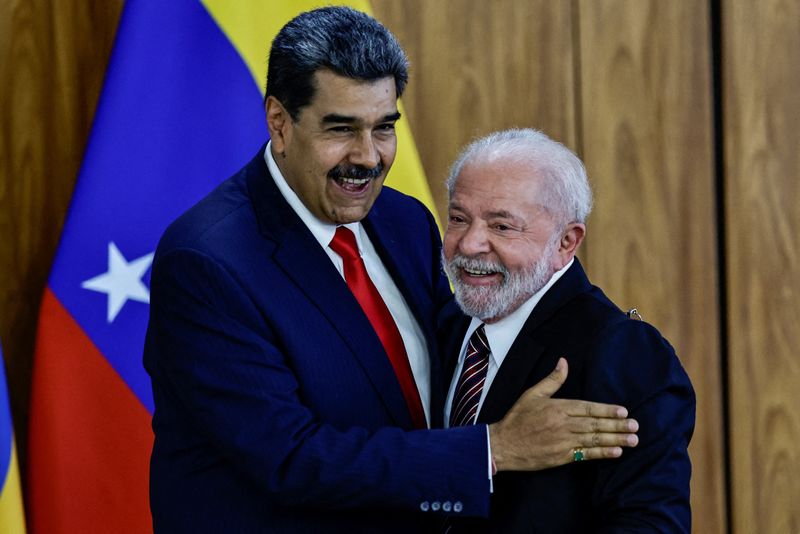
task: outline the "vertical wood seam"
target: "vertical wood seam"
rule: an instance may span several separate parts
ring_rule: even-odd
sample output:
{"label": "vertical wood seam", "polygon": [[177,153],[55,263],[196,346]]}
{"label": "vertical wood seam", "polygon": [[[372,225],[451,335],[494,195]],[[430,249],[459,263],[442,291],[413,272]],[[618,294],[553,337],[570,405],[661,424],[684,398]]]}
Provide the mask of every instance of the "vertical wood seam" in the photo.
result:
{"label": "vertical wood seam", "polygon": [[732,445],[731,430],[729,344],[728,283],[727,270],[728,260],[726,248],[727,234],[726,230],[724,133],[723,98],[723,53],[722,30],[722,9],[720,0],[710,0],[710,29],[712,104],[715,200],[716,200],[717,271],[719,318],[718,329],[720,357],[720,376],[723,441],[723,474],[724,530],[729,534],[733,534],[732,471],[731,449]]}

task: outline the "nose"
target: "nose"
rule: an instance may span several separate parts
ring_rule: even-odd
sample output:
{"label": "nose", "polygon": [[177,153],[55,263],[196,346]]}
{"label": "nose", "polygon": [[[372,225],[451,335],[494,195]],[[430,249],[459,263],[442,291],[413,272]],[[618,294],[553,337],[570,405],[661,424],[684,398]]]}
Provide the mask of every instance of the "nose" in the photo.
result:
{"label": "nose", "polygon": [[355,165],[359,165],[371,169],[377,166],[380,160],[380,155],[373,139],[369,132],[361,132],[354,141],[349,157],[350,162]]}
{"label": "nose", "polygon": [[481,221],[473,221],[465,230],[458,242],[458,249],[461,254],[467,256],[474,256],[490,252],[491,248],[488,236],[487,226]]}

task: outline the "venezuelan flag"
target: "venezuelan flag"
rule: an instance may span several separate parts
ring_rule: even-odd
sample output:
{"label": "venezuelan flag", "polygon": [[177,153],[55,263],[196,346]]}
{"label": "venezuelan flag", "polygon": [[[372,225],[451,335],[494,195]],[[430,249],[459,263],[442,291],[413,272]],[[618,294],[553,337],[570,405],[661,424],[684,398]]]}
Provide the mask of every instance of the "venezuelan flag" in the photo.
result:
{"label": "venezuelan flag", "polygon": [[0,349],[0,532],[7,534],[22,534],[26,533],[17,458],[12,421],[7,391],[7,385],[1,346]]}
{"label": "venezuelan flag", "polygon": [[[149,381],[141,362],[148,312],[150,267],[157,242],[167,224],[249,160],[267,137],[262,101],[269,44],[280,27],[297,13],[318,6],[318,1],[219,0],[128,0],[125,4],[80,174],[41,306],[35,358],[30,419],[28,504],[31,531],[49,534],[87,532],[146,532],[152,530],[148,501],[148,466],[153,437],[150,426],[153,404]],[[399,154],[388,181],[392,186],[419,197],[432,209],[433,205],[407,123],[398,124]],[[366,1],[348,3],[359,10],[370,11]]]}

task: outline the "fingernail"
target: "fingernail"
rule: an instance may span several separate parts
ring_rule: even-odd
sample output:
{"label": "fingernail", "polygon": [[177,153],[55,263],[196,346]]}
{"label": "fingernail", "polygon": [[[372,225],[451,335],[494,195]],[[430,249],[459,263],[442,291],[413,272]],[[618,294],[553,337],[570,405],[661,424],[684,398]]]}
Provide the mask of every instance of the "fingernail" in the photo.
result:
{"label": "fingernail", "polygon": [[631,419],[628,423],[628,428],[633,432],[634,432],[638,431],[639,427],[638,423],[635,419]]}
{"label": "fingernail", "polygon": [[638,437],[635,435],[629,435],[627,438],[627,442],[629,446],[636,446],[638,443]]}
{"label": "fingernail", "polygon": [[623,418],[627,417],[628,413],[627,409],[623,407],[619,407],[621,408],[618,408],[616,413],[618,417]]}
{"label": "fingernail", "polygon": [[622,455],[622,451],[623,452],[621,447],[614,447],[611,452],[612,457],[619,457]]}

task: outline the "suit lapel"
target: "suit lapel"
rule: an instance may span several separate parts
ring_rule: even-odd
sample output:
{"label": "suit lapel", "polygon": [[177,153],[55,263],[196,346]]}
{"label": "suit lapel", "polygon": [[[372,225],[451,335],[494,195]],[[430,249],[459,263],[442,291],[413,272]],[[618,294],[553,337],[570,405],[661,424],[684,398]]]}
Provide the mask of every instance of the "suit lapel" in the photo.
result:
{"label": "suit lapel", "polygon": [[492,423],[501,419],[509,410],[524,391],[529,377],[537,362],[544,352],[545,348],[537,343],[531,332],[525,333],[524,328],[517,337],[505,358],[492,383],[477,418],[477,423]]}
{"label": "suit lapel", "polygon": [[577,258],[575,262],[547,292],[536,306],[526,321],[512,345],[491,385],[477,419],[478,423],[491,423],[500,420],[529,386],[547,376],[555,366],[558,357],[567,355],[548,354],[546,341],[539,334],[540,327],[546,323],[558,310],[578,294],[590,290],[591,286]]}
{"label": "suit lapel", "polygon": [[405,241],[398,237],[397,230],[386,217],[382,217],[380,197],[375,203],[362,224],[382,262],[401,293],[423,333],[429,353],[430,377],[429,375],[431,428],[441,427],[443,423],[442,419],[444,399],[441,392],[442,374],[442,366],[437,354],[438,348],[435,338],[434,323],[426,314],[425,310],[430,310],[431,293],[426,293],[425,284],[414,278],[419,276],[419,267],[413,265],[412,254],[402,245]]}
{"label": "suit lapel", "polygon": [[430,372],[429,381],[430,401],[429,410],[431,428],[442,427],[442,409],[438,408],[443,404],[439,385],[441,381],[441,365],[436,357],[437,346],[435,339],[433,320],[427,317],[425,310],[429,310],[431,297],[425,290],[426,285],[413,277],[419,276],[419,268],[412,265],[411,254],[402,246],[404,240],[399,239],[395,227],[386,218],[381,216],[380,197],[375,203],[362,224],[381,261],[405,300],[424,336],[429,354],[429,366]]}
{"label": "suit lapel", "polygon": [[450,323],[442,326],[450,332],[445,337],[445,341],[442,348],[443,354],[443,366],[445,375],[449,378],[445,384],[445,388],[449,387],[459,359],[462,344],[471,320],[467,315],[459,315]]}
{"label": "suit lapel", "polygon": [[353,295],[321,246],[281,194],[269,173],[263,158],[263,149],[248,167],[247,183],[256,213],[261,233],[276,244],[273,260],[328,320],[349,348],[371,381],[376,391],[397,425],[409,429],[413,427],[408,409],[390,362],[377,335]]}
{"label": "suit lapel", "polygon": [[381,260],[409,306],[424,334],[429,347],[432,348],[433,332],[433,326],[425,317],[423,310],[428,307],[424,303],[430,300],[430,296],[425,294],[423,285],[417,280],[412,279],[418,272],[410,262],[408,251],[402,250],[394,228],[391,224],[380,217],[380,208],[377,201],[369,214],[362,222],[364,228],[367,233]]}

